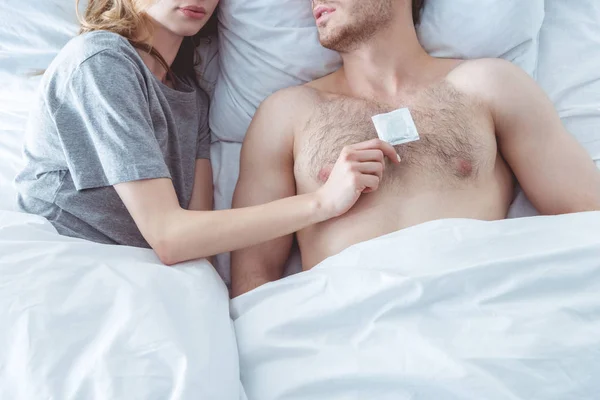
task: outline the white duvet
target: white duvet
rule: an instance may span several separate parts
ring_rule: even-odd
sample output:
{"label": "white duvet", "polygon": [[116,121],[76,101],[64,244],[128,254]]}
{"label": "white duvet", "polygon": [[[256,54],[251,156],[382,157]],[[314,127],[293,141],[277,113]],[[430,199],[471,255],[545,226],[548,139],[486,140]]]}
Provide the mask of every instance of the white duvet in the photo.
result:
{"label": "white duvet", "polygon": [[48,222],[39,217],[0,211],[0,399],[83,399],[132,399],[183,400],[187,399],[238,400],[240,396],[239,369],[235,337],[229,313],[229,299],[226,287],[212,266],[205,261],[190,263],[174,268],[164,267],[150,250],[104,245],[59,236]]}
{"label": "white duvet", "polygon": [[467,220],[448,220],[432,222],[356,245],[311,270],[262,287],[233,301],[232,306],[239,349],[242,381],[249,399],[271,400],[422,399],[513,399],[526,400],[559,399],[598,400],[600,391],[600,213],[486,222]]}

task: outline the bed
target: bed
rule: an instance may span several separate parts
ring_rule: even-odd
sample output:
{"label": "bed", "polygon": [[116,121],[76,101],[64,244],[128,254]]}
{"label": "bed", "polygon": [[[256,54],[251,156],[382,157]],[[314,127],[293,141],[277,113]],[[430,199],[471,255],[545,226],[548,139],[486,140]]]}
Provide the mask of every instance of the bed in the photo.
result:
{"label": "bed", "polygon": [[[540,218],[522,192],[518,192],[506,221],[488,222],[461,220],[435,221],[356,245],[305,273],[298,273],[298,253],[289,258],[287,278],[228,301],[229,255],[220,255],[213,266],[204,259],[171,268],[164,267],[150,250],[101,245],[59,236],[45,219],[17,212],[12,181],[21,164],[20,152],[28,108],[40,77],[36,76],[77,31],[73,0],[6,0],[0,4],[0,327],[0,398],[13,399],[285,399],[598,399],[600,384],[600,212]],[[517,64],[534,77],[553,100],[564,123],[600,166],[600,4],[594,0],[528,0],[429,0],[419,31],[421,41],[433,55],[471,58],[500,56]],[[198,67],[211,98],[212,155],[216,208],[230,208],[244,133],[258,104],[273,91],[319,77],[338,68],[339,56],[319,46],[307,2],[288,0],[278,13],[271,12],[277,0],[221,0],[219,35],[199,45],[203,63]],[[400,256],[389,249],[405,249]]]}

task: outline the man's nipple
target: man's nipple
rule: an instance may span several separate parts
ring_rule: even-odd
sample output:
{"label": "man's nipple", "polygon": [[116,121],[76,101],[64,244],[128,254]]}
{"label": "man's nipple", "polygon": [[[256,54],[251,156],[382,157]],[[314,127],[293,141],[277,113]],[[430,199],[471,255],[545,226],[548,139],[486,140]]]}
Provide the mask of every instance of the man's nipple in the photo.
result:
{"label": "man's nipple", "polygon": [[332,164],[328,164],[321,168],[321,169],[318,174],[318,179],[319,183],[323,184],[326,183],[332,171],[334,165]]}
{"label": "man's nipple", "polygon": [[470,161],[466,159],[458,157],[455,161],[455,168],[456,174],[457,176],[465,178],[470,177],[473,173],[473,163]]}

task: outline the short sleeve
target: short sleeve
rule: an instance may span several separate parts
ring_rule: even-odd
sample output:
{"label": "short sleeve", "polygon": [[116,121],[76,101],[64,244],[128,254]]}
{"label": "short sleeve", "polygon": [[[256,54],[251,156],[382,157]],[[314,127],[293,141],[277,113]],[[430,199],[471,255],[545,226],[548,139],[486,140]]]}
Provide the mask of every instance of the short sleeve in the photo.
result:
{"label": "short sleeve", "polygon": [[137,180],[157,178],[170,178],[170,174],[154,132],[150,111],[148,96],[148,90],[139,66],[125,54],[114,50],[104,50],[88,59],[78,66],[70,76],[62,95],[61,102],[54,114],[57,130],[68,168],[77,190],[110,186],[120,183]]}

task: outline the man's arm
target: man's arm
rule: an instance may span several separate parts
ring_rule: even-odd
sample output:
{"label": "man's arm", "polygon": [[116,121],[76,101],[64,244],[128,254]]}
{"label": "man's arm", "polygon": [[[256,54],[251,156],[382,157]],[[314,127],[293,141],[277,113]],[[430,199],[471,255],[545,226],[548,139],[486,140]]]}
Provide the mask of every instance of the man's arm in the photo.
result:
{"label": "man's arm", "polygon": [[499,60],[478,60],[480,69],[475,81],[483,84],[495,124],[498,143],[501,153],[515,174],[521,186],[532,203],[542,214],[552,215],[596,210],[600,210],[600,173],[588,154],[575,138],[566,131],[552,103],[535,81],[519,68],[505,61]]}
{"label": "man's arm", "polygon": [[[240,174],[233,200],[233,208],[252,206],[295,195],[296,191],[294,173],[293,142],[294,116],[299,115],[289,108],[294,92],[298,93],[301,89],[277,92],[260,105],[249,128],[242,148],[240,164]],[[281,278],[286,260],[289,255],[294,235],[288,235],[255,246],[233,252],[231,259],[231,272],[232,298],[264,284]],[[300,101],[301,96],[295,102]]]}

